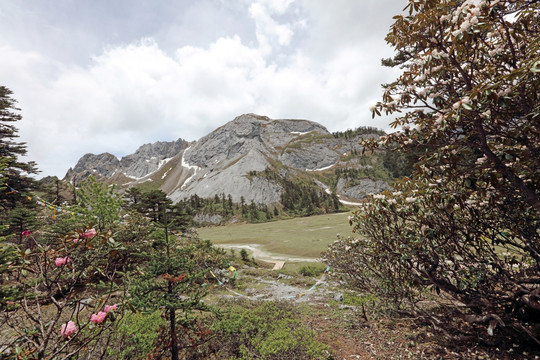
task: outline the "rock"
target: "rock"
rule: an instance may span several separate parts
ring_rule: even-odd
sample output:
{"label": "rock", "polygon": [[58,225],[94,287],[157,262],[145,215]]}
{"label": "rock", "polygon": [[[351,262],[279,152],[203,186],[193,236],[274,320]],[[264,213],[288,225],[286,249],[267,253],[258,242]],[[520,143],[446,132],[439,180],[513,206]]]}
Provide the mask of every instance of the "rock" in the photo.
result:
{"label": "rock", "polygon": [[194,221],[201,224],[210,224],[217,225],[221,223],[223,219],[224,218],[220,215],[216,214],[211,215],[207,214],[196,214],[193,218]]}
{"label": "rock", "polygon": [[378,193],[391,188],[391,187],[386,181],[370,179],[370,178],[353,179],[353,181],[341,177],[338,181],[336,188],[337,193],[339,193],[349,198],[358,199],[363,199],[366,195],[371,194]]}
{"label": "rock", "polygon": [[180,138],[176,141],[172,142],[157,142],[153,144],[147,144],[143,145],[133,154],[125,156],[120,160],[112,154],[108,153],[104,153],[97,155],[89,153],[84,155],[78,162],[73,169],[69,169],[63,180],[79,182],[84,180],[92,174],[99,179],[107,179],[121,173],[131,178],[142,178],[156,171],[169,159],[173,157],[184,149],[188,143]]}
{"label": "rock", "polygon": [[291,276],[280,273],[281,274],[278,274],[277,278],[278,280],[283,279],[289,279],[293,278]]}
{"label": "rock", "polygon": [[81,299],[80,302],[82,305],[91,306],[93,303],[94,299],[90,298],[84,298],[86,299]]}
{"label": "rock", "polygon": [[336,301],[340,302],[344,301],[344,297],[342,293],[336,293],[335,295],[334,293],[333,299]]}
{"label": "rock", "polygon": [[76,184],[84,180],[93,174],[97,178],[110,177],[117,171],[120,165],[120,161],[112,154],[108,153],[104,153],[97,155],[89,153],[81,157],[73,169],[69,169],[64,178],[66,180]]}
{"label": "rock", "polygon": [[161,141],[151,144],[145,144],[138,148],[134,154],[124,156],[120,161],[121,170],[126,176],[134,178],[142,178],[158,170],[166,161],[168,159],[172,158],[187,147],[188,143],[181,139],[171,142],[161,142]]}
{"label": "rock", "polygon": [[210,170],[202,169],[197,171],[193,179],[188,182],[186,186],[175,190],[168,195],[175,202],[188,198],[196,194],[203,198],[207,198],[222,194],[230,194],[234,202],[239,203],[243,197],[246,203],[250,203],[252,201],[256,203],[279,203],[282,187],[274,181],[258,177],[250,178],[246,176],[250,171],[263,171],[269,164],[264,156],[260,151],[255,150],[251,150],[243,156],[221,169],[217,166]]}

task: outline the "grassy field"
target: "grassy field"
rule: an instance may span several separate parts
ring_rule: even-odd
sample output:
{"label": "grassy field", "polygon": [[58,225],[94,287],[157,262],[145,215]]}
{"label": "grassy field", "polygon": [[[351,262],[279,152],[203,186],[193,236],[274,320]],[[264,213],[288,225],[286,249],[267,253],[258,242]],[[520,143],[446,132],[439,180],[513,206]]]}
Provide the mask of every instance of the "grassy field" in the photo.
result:
{"label": "grassy field", "polygon": [[299,257],[316,258],[326,249],[328,245],[337,239],[336,234],[351,235],[352,227],[349,226],[348,217],[351,213],[345,213],[331,214],[291,219],[259,224],[234,224],[226,226],[203,228],[198,229],[201,239],[209,240],[215,244],[257,244],[264,250],[275,255]]}

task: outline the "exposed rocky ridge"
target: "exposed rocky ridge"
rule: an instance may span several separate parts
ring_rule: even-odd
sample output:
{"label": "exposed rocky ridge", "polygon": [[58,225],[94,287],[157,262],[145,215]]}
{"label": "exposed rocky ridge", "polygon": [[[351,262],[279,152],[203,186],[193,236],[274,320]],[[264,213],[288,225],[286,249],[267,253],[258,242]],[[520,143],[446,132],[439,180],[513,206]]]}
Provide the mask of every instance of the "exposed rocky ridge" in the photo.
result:
{"label": "exposed rocky ridge", "polygon": [[[279,169],[278,173],[286,177],[294,176],[311,177],[334,168],[361,167],[357,157],[349,155],[359,153],[361,149],[359,142],[363,137],[379,136],[372,134],[365,134],[346,139],[333,137],[323,125],[307,120],[280,119],[276,120],[253,114],[245,114],[236,118],[195,142],[189,144],[181,139],[174,142],[161,142],[143,145],[133,154],[125,156],[120,160],[110,154],[87,154],[81,158],[75,167],[66,173],[66,180],[77,179],[93,174],[111,182],[134,186],[142,182],[150,181],[165,192],[175,202],[197,195],[204,198],[222,194],[230,194],[234,202],[243,201],[268,204],[279,202],[283,189],[279,181],[260,175],[266,168]],[[388,185],[385,181],[365,179],[351,183],[346,179],[341,179],[334,187],[338,193],[349,199],[360,199],[368,193],[384,190]]]}
{"label": "exposed rocky ridge", "polygon": [[77,183],[85,179],[91,175],[93,175],[98,178],[108,178],[114,175],[114,174],[120,166],[120,161],[113,154],[107,153],[98,154],[98,155],[89,153],[81,157],[74,168],[70,168],[63,179],[75,183]]}
{"label": "exposed rocky ridge", "polygon": [[158,142],[151,144],[145,144],[138,148],[134,154],[125,156],[119,161],[124,174],[129,177],[136,178],[142,178],[156,171],[165,162],[176,155],[186,147],[189,143],[179,138],[177,141],[171,142]]}
{"label": "exposed rocky ridge", "polygon": [[328,135],[329,133],[323,126],[317,123],[305,120],[272,120],[267,117],[250,114],[246,114],[238,117],[202,138],[186,151],[185,158],[188,163],[203,167],[212,167],[220,163],[234,160],[253,149],[265,153],[274,154],[300,135],[306,133],[314,132],[319,134]]}
{"label": "exposed rocky ridge", "polygon": [[181,139],[171,142],[157,142],[153,144],[146,144],[139,147],[134,154],[126,155],[120,160],[112,154],[108,153],[104,153],[96,155],[89,153],[81,157],[74,168],[70,168],[66,174],[64,180],[75,182],[79,182],[87,178],[88,176],[93,175],[99,179],[104,180],[115,178],[117,182],[126,182],[128,178],[135,179],[141,179],[156,171],[166,162],[176,155],[186,147],[188,143]]}

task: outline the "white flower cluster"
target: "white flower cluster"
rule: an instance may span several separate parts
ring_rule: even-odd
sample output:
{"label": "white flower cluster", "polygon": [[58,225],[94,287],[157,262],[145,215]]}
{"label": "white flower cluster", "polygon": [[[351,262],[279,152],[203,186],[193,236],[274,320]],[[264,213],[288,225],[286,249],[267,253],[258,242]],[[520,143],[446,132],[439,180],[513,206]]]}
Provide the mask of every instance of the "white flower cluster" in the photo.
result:
{"label": "white flower cluster", "polygon": [[[469,31],[472,27],[476,26],[479,22],[479,16],[481,16],[481,8],[484,4],[484,2],[480,2],[479,4],[475,4],[472,2],[464,2],[461,6],[456,9],[452,15],[445,15],[440,18],[441,23],[445,21],[450,21],[455,26],[460,25],[457,29],[452,32],[452,36],[455,37],[459,36],[461,33]],[[462,20],[461,24],[458,23]]]}
{"label": "white flower cluster", "polygon": [[465,104],[466,105],[470,105],[471,103],[470,97],[466,96],[462,98],[462,99],[457,102],[453,104],[453,108],[456,109],[460,108],[461,107]]}

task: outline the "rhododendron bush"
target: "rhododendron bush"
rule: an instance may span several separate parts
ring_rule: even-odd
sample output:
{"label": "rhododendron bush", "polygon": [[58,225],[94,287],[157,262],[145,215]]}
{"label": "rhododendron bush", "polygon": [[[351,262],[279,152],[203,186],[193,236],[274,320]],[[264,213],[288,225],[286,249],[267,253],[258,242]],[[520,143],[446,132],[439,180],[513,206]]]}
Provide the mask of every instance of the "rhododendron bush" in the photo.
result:
{"label": "rhododendron bush", "polygon": [[448,334],[459,332],[462,336],[493,342],[496,335],[540,343],[540,175],[540,3],[520,0],[442,1],[422,1],[410,0],[404,15],[397,15],[386,40],[398,51],[394,58],[382,62],[389,66],[398,66],[403,72],[395,82],[385,85],[383,99],[371,108],[373,115],[398,115],[390,125],[400,130],[365,145],[368,150],[391,145],[401,151],[419,153],[414,178],[396,182],[394,190],[371,196],[350,220],[360,237],[338,240],[327,252],[326,259],[356,287],[372,291],[400,306],[407,305],[418,313],[427,312],[426,307],[416,306],[433,290],[440,302],[439,314],[452,312],[454,330],[446,323],[449,319],[431,312],[428,317]]}
{"label": "rhododendron bush", "polygon": [[1,299],[2,317],[0,348],[4,355],[16,358],[76,358],[81,351],[98,357],[105,352],[114,327],[121,314],[118,302],[124,298],[124,291],[116,285],[121,274],[118,270],[120,252],[121,248],[108,233],[99,233],[90,225],[58,239],[55,243],[42,244],[33,235],[28,235],[31,246],[23,250],[13,247],[8,251],[2,251],[6,256],[6,266],[2,267],[2,287],[13,289],[12,296]]}

